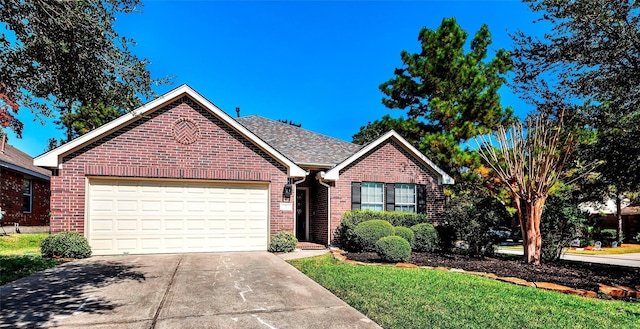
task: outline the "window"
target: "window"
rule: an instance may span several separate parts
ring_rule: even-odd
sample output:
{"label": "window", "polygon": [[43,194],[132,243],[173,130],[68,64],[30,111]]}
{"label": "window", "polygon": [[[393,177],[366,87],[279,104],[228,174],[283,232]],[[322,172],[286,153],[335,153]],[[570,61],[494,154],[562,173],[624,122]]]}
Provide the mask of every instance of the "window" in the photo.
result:
{"label": "window", "polygon": [[366,209],[380,211],[384,210],[383,193],[383,183],[362,182],[361,187],[361,209]]}
{"label": "window", "polygon": [[23,209],[22,207],[23,212],[30,213],[32,210],[32,180],[27,178],[23,178],[22,180],[23,198]]}
{"label": "window", "polygon": [[427,214],[427,192],[426,185],[422,184],[396,183],[351,182],[351,210],[364,209],[377,210],[413,212],[423,214]]}
{"label": "window", "polygon": [[395,211],[410,212],[416,212],[416,186],[413,184],[395,184]]}

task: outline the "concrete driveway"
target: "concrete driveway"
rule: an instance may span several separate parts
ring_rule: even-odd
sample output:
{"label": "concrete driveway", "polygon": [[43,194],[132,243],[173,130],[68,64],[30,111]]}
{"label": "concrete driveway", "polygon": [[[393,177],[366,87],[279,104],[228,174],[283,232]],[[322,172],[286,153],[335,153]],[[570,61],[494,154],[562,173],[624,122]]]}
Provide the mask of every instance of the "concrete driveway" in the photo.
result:
{"label": "concrete driveway", "polygon": [[0,328],[26,327],[97,328],[349,328],[381,328],[373,322],[275,255],[265,252],[229,253],[94,257],[65,264],[0,287]]}

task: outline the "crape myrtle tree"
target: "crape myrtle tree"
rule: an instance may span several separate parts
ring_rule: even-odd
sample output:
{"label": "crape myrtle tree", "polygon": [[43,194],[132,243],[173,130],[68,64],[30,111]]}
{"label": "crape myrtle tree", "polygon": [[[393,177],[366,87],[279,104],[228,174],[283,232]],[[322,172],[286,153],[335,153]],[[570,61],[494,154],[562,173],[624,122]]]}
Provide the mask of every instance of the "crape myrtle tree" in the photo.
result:
{"label": "crape myrtle tree", "polygon": [[593,131],[593,141],[578,148],[577,154],[582,163],[598,163],[593,175],[581,185],[582,194],[598,201],[613,197],[617,202],[618,231],[617,238],[621,240],[621,226],[620,201],[627,193],[639,191],[640,183],[640,71],[640,3],[626,0],[577,0],[573,1],[537,0],[525,0],[533,11],[541,14],[541,23],[551,26],[550,32],[538,38],[519,32],[513,35],[515,46],[513,59],[516,73],[513,85],[539,108],[544,108],[551,98],[540,96],[551,94],[562,95],[569,102],[581,105],[572,118],[582,122],[583,128]]}
{"label": "crape myrtle tree", "polygon": [[[37,118],[59,115],[62,128],[66,130],[68,140],[87,130],[83,128],[76,129],[77,123],[91,129],[140,105],[144,99],[154,95],[151,88],[154,83],[163,83],[167,80],[152,80],[147,69],[148,60],[139,58],[130,51],[135,41],[121,36],[114,30],[114,22],[117,14],[133,12],[140,5],[138,0],[94,0],[72,1],[42,0],[0,0],[0,101],[0,126],[13,130],[20,137],[23,124],[14,116],[20,108],[31,110]],[[102,112],[94,116],[93,110]]]}
{"label": "crape myrtle tree", "polygon": [[419,53],[401,52],[403,66],[394,70],[394,77],[380,85],[380,90],[386,95],[381,102],[390,109],[400,109],[406,111],[408,119],[399,121],[394,119],[386,118],[363,127],[359,133],[354,136],[354,142],[365,142],[378,136],[380,126],[393,128],[398,124],[414,144],[441,168],[450,173],[459,181],[464,178],[475,176],[474,169],[481,164],[479,156],[463,147],[463,143],[476,136],[488,133],[499,126],[513,122],[513,109],[501,105],[498,91],[505,82],[505,77],[511,66],[510,54],[503,49],[497,50],[491,60],[487,60],[491,38],[487,25],[483,25],[470,42],[467,54],[464,49],[468,35],[457,23],[455,18],[445,18],[435,31],[423,27],[419,33],[418,40],[422,46]]}
{"label": "crape myrtle tree", "polygon": [[526,124],[514,124],[509,128],[499,127],[494,134],[478,136],[476,140],[480,146],[478,152],[503,183],[511,191],[511,197],[514,202],[520,224],[523,240],[525,260],[529,263],[540,264],[542,243],[541,222],[542,214],[546,201],[550,194],[552,187],[559,183],[566,173],[569,160],[575,147],[574,139],[571,134],[566,134],[563,128],[563,117],[552,118],[544,113],[528,119]]}

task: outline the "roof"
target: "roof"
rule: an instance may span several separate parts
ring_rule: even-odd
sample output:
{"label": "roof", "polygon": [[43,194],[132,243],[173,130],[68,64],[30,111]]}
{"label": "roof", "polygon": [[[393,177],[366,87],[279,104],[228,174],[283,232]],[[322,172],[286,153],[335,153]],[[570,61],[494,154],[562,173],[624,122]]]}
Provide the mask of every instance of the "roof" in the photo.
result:
{"label": "roof", "polygon": [[8,144],[4,144],[2,149],[0,149],[0,167],[4,167],[28,175],[49,181],[51,173],[49,170],[35,166],[33,158],[27,154]]}
{"label": "roof", "polygon": [[640,205],[636,204],[633,204],[621,209],[621,215],[640,215]]}
{"label": "roof", "polygon": [[303,167],[314,167],[327,169],[331,168],[340,163],[361,149],[364,146],[351,143],[304,129],[300,127],[254,115],[235,119],[245,127],[250,130],[263,140],[297,164]]}
{"label": "roof", "polygon": [[424,155],[397,133],[393,129],[377,139],[361,148],[358,152],[355,153],[332,169],[325,173],[323,179],[335,181],[339,179],[339,172],[344,168],[369,152],[387,140],[393,140],[429,168],[438,178],[438,184],[454,184],[454,179],[437,166]]}
{"label": "roof", "polygon": [[286,167],[290,177],[306,177],[306,171],[301,168],[273,147],[260,139],[252,132],[240,124],[227,114],[187,85],[183,85],[130,112],[104,125],[63,145],[35,158],[34,164],[38,166],[52,168],[57,168],[61,165],[63,157],[89,144],[94,141],[110,134],[122,128],[144,116],[184,96],[188,96],[223,122],[253,143]]}

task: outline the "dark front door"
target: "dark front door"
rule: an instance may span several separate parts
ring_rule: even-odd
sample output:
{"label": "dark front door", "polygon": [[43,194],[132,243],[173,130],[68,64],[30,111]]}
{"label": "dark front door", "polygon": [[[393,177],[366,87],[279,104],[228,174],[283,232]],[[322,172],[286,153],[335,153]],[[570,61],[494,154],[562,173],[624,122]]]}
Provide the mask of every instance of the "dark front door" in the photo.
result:
{"label": "dark front door", "polygon": [[296,192],[296,238],[301,241],[306,241],[307,239],[307,203],[307,189],[297,189]]}

